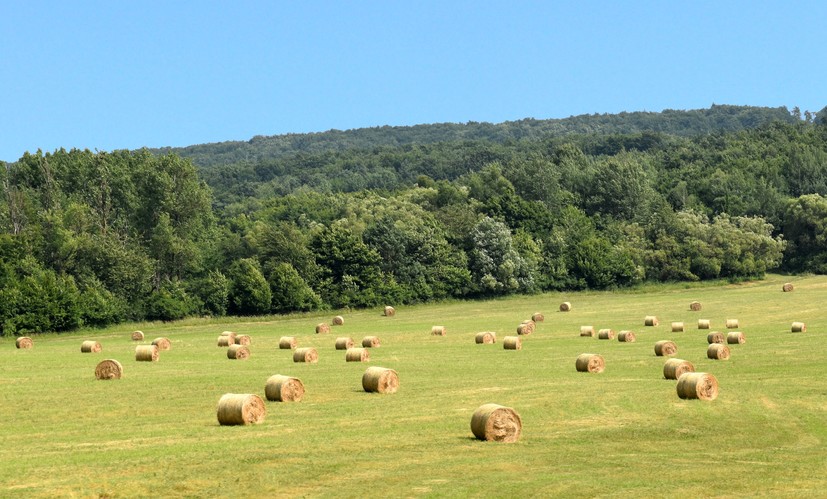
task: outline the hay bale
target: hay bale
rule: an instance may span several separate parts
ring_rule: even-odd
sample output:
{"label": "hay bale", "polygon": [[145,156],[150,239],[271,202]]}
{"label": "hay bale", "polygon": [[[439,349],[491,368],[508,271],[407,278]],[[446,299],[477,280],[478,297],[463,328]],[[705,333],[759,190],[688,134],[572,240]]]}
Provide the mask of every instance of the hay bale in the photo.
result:
{"label": "hay bale", "polygon": [[332,320],[332,324],[336,326],[344,325],[344,320],[343,316],[335,316]]}
{"label": "hay bale", "polygon": [[16,349],[31,349],[33,346],[33,340],[29,337],[18,337],[15,342]]}
{"label": "hay bale", "polygon": [[251,344],[251,337],[248,335],[237,335],[234,341],[234,344],[239,345],[246,346],[250,346]]}
{"label": "hay bale", "polygon": [[143,341],[144,339],[144,334],[141,330],[137,330],[132,332],[131,337],[133,341]]}
{"label": "hay bale", "polygon": [[369,349],[365,348],[360,348],[351,348],[346,351],[346,362],[369,362],[370,358]]}
{"label": "hay bale", "polygon": [[171,349],[171,343],[169,339],[164,337],[160,337],[153,340],[151,344],[157,346],[160,351],[167,351]]}
{"label": "hay bale", "polygon": [[644,320],[644,326],[651,327],[658,326],[659,322],[656,316],[646,316]]}
{"label": "hay bale", "polygon": [[595,330],[593,326],[588,325],[586,326],[581,326],[580,331],[580,336],[583,337],[593,337],[595,334]]}
{"label": "hay bale", "polygon": [[509,350],[521,350],[522,346],[522,342],[520,336],[505,336],[503,339],[503,345],[504,349]]}
{"label": "hay bale", "polygon": [[745,343],[745,335],[741,332],[728,332],[726,340],[727,344],[741,344]]}
{"label": "hay bale", "polygon": [[264,402],[258,395],[252,394],[232,394],[228,393],[223,395],[219,401],[217,411],[217,418],[220,425],[243,425],[260,423],[264,421],[266,414],[266,407]]}
{"label": "hay bale", "polygon": [[384,316],[388,317],[392,317],[395,316],[395,311],[394,307],[390,306],[385,306],[384,309]]}
{"label": "hay bale", "polygon": [[480,406],[473,414],[471,420],[471,430],[475,437],[481,440],[508,443],[516,442],[520,436],[522,428],[522,423],[519,415],[514,409],[496,404],[491,403]]}
{"label": "hay bale", "polygon": [[677,354],[677,347],[675,343],[669,340],[661,340],[657,341],[654,347],[654,351],[656,356],[671,356]]}
{"label": "hay bale", "polygon": [[299,363],[297,362],[308,363],[318,363],[318,354],[316,349],[311,347],[301,347],[303,348],[298,348],[293,351],[293,361]]}
{"label": "hay bale", "polygon": [[389,394],[394,393],[398,390],[399,384],[398,374],[395,370],[381,367],[370,367],[365,372],[362,378],[362,383],[363,389],[367,392]]}
{"label": "hay bale", "polygon": [[710,344],[707,350],[707,358],[715,360],[728,360],[730,357],[730,350],[728,346],[724,344],[714,343]]}
{"label": "hay bale", "polygon": [[285,402],[300,402],[305,392],[303,384],[298,378],[281,375],[273,375],[267,379],[265,390],[266,399],[270,401]]}
{"label": "hay bale", "polygon": [[672,332],[683,332],[684,330],[684,323],[682,322],[672,322],[671,324],[671,328]]}
{"label": "hay bale", "polygon": [[225,336],[223,335],[218,337],[217,342],[217,346],[220,347],[229,347],[229,346],[234,344],[235,340],[235,336]]}
{"label": "hay bale", "polygon": [[325,334],[330,332],[330,326],[326,323],[318,323],[315,328],[315,332],[318,334]]}
{"label": "hay bale", "polygon": [[445,336],[446,334],[446,328],[443,326],[433,326],[431,331],[431,335],[440,336]]}
{"label": "hay bale", "polygon": [[475,339],[475,344],[492,344],[496,343],[496,332],[481,332],[476,334]]}
{"label": "hay bale", "polygon": [[696,372],[682,374],[678,379],[676,389],[678,396],[682,399],[687,399],[714,400],[718,395],[718,384],[717,380],[712,374]]}
{"label": "hay bale", "polygon": [[559,308],[560,312],[568,312],[572,310],[572,304],[569,302],[564,302],[560,304]]}
{"label": "hay bale", "polygon": [[794,287],[792,283],[785,283],[782,287],[782,291],[785,292],[792,292],[794,289]]}
{"label": "hay bale", "polygon": [[615,333],[613,329],[600,329],[598,332],[598,339],[606,340],[610,340],[615,338]]}
{"label": "hay bale", "polygon": [[539,312],[535,312],[532,316],[532,318],[531,320],[535,322],[543,322],[544,320],[544,316],[543,314]]}
{"label": "hay bale", "polygon": [[362,347],[369,348],[376,348],[380,347],[381,343],[379,338],[375,336],[367,336],[362,339]]}
{"label": "hay bale", "polygon": [[707,340],[709,344],[722,344],[726,342],[726,337],[720,332],[714,331],[707,334]]}
{"label": "hay bale", "polygon": [[159,350],[156,345],[150,344],[152,345],[138,345],[136,348],[136,353],[135,355],[136,361],[140,361],[155,362],[159,360]]}
{"label": "hay bale", "polygon": [[95,377],[99,380],[119,379],[122,377],[123,371],[122,365],[116,360],[110,359],[99,362],[95,369]]}
{"label": "hay bale", "polygon": [[250,355],[250,351],[247,346],[234,344],[228,347],[227,354],[227,358],[233,360],[244,360],[248,359]]}
{"label": "hay bale", "polygon": [[90,340],[82,341],[81,350],[82,353],[99,353],[102,349],[101,345],[98,341]]}
{"label": "hay bale", "polygon": [[701,303],[697,301],[694,301],[690,303],[689,307],[691,311],[700,311],[702,307]]}
{"label": "hay bale", "polygon": [[704,329],[702,330],[710,329],[711,327],[711,321],[707,319],[699,319],[698,322],[698,329],[700,330]]}
{"label": "hay bale", "polygon": [[664,365],[663,370],[663,375],[665,379],[669,379],[676,380],[685,373],[695,371],[694,365],[688,361],[680,359],[668,359]]}
{"label": "hay bale", "polygon": [[631,343],[636,341],[635,333],[631,331],[624,330],[619,332],[617,337],[619,342],[627,342]]}
{"label": "hay bale", "polygon": [[726,328],[729,329],[735,329],[739,328],[739,323],[738,319],[727,319],[726,322]]}
{"label": "hay bale", "polygon": [[579,372],[600,373],[604,371],[605,367],[605,362],[602,356],[598,354],[584,353],[578,356],[576,360],[576,370]]}
{"label": "hay bale", "polygon": [[348,337],[340,337],[336,339],[335,346],[335,350],[347,350],[354,347],[354,342],[352,338]]}
{"label": "hay bale", "polygon": [[805,323],[801,322],[793,322],[791,326],[791,332],[795,333],[796,332],[806,332],[806,327]]}
{"label": "hay bale", "polygon": [[518,335],[528,335],[532,334],[535,330],[536,324],[533,320],[529,320],[524,321],[518,326],[516,331]]}
{"label": "hay bale", "polygon": [[279,349],[295,349],[297,345],[297,341],[296,337],[292,336],[282,336],[279,340]]}

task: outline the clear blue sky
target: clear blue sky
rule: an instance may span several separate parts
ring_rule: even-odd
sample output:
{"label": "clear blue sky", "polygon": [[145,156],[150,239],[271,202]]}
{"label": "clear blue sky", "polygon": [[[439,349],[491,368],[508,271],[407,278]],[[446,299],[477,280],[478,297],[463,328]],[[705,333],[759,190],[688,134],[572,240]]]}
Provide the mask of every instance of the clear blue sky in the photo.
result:
{"label": "clear blue sky", "polygon": [[26,151],[76,147],[101,150],[188,145],[287,133],[426,123],[558,118],[587,113],[702,108],[715,104],[798,107],[816,112],[827,105],[827,1],[408,1],[252,1],[0,0],[0,160],[15,161]]}

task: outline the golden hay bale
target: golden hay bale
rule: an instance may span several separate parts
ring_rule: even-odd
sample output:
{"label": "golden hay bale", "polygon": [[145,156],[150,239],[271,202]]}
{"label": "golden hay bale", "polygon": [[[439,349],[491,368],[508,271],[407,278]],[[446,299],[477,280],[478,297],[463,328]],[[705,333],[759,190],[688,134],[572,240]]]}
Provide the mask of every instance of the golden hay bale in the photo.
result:
{"label": "golden hay bale", "polygon": [[234,336],[223,336],[223,335],[218,337],[217,344],[218,347],[228,347],[233,344],[234,344],[235,338]]}
{"label": "golden hay bale", "polygon": [[503,345],[504,349],[509,350],[521,350],[522,346],[522,339],[518,336],[505,336],[503,339]]}
{"label": "golden hay bale", "polygon": [[791,332],[806,332],[806,327],[805,323],[801,322],[793,322],[791,326]]}
{"label": "golden hay bale", "polygon": [[617,337],[619,342],[627,342],[631,343],[636,341],[636,337],[634,332],[624,330],[619,332]]}
{"label": "golden hay bale", "polygon": [[296,337],[292,336],[284,336],[279,339],[279,349],[295,349],[297,345],[297,341]]}
{"label": "golden hay bale", "polygon": [[593,337],[595,334],[595,330],[593,326],[587,325],[589,326],[581,326],[580,331],[580,336],[583,337]]}
{"label": "golden hay bale", "polygon": [[122,365],[116,360],[110,359],[99,362],[95,369],[95,377],[99,380],[119,379],[122,377],[123,371]]}
{"label": "golden hay bale", "polygon": [[135,354],[136,361],[142,361],[155,362],[159,360],[159,350],[157,345],[138,345],[136,348],[136,356]]}
{"label": "golden hay bale", "polygon": [[738,319],[727,319],[726,322],[726,328],[729,329],[735,329],[739,328],[739,323]]}
{"label": "golden hay bale", "polygon": [[394,307],[390,306],[385,306],[384,309],[384,316],[388,317],[392,317],[395,316],[395,311]]}
{"label": "golden hay bale", "polygon": [[266,414],[266,407],[264,402],[258,395],[252,394],[232,394],[228,393],[223,395],[219,401],[217,411],[217,418],[220,425],[243,425],[260,423],[264,421]]}
{"label": "golden hay bale", "polygon": [[522,428],[522,423],[519,415],[514,409],[496,404],[491,403],[480,406],[473,414],[471,420],[471,431],[477,439],[507,443],[511,443],[515,442],[519,439]]}
{"label": "golden hay bale", "polygon": [[144,334],[141,330],[137,330],[132,332],[131,337],[133,341],[143,341],[144,339]]}
{"label": "golden hay bale", "polygon": [[326,323],[319,323],[318,325],[317,323],[315,330],[317,334],[325,334],[330,332],[330,326]]}
{"label": "golden hay bale", "polygon": [[354,347],[354,342],[352,338],[348,337],[340,337],[336,339],[335,346],[335,350],[346,350]]}
{"label": "golden hay bale", "polygon": [[81,350],[82,353],[99,353],[102,349],[101,345],[98,341],[90,340],[82,341]]}
{"label": "golden hay bale", "polygon": [[572,304],[569,302],[564,302],[560,304],[559,309],[562,312],[568,312],[572,310]]}
{"label": "golden hay bale", "polygon": [[518,327],[516,331],[518,335],[528,335],[532,334],[535,330],[536,324],[532,320],[523,321]]}
{"label": "golden hay bale", "polygon": [[741,344],[745,343],[745,335],[741,332],[727,332],[727,344]]}
{"label": "golden hay bale", "polygon": [[335,316],[332,321],[332,324],[337,326],[342,325],[344,324],[344,320],[343,316]]}
{"label": "golden hay bale", "polygon": [[676,380],[685,373],[695,371],[694,365],[690,362],[685,360],[672,358],[674,359],[668,359],[664,365],[663,370],[663,374],[664,378]]}
{"label": "golden hay bale", "polygon": [[792,283],[785,283],[782,287],[782,291],[785,292],[792,292],[794,289],[794,287]]}
{"label": "golden hay bale", "polygon": [[475,344],[492,344],[496,343],[496,332],[481,332],[476,334],[475,339]]}
{"label": "golden hay bale", "polygon": [[369,349],[365,348],[360,348],[351,348],[346,351],[346,362],[369,362],[370,358]]}
{"label": "golden hay bale", "polygon": [[615,337],[615,331],[612,329],[600,329],[598,332],[598,339],[609,340],[614,339]]}
{"label": "golden hay bale", "polygon": [[375,336],[367,336],[362,339],[361,346],[367,348],[376,348],[380,347],[381,343],[379,338]]}
{"label": "golden hay bale", "polygon": [[682,399],[687,399],[714,400],[718,395],[718,384],[717,380],[712,374],[697,372],[691,372],[683,374],[679,377],[676,387],[677,395]]}
{"label": "golden hay bale", "polygon": [[707,358],[715,360],[728,360],[730,357],[730,350],[728,346],[724,344],[714,343],[710,344],[707,350]]}
{"label": "golden hay bale", "polygon": [[669,340],[661,340],[656,342],[654,349],[656,356],[671,356],[677,354],[677,347],[675,343]]}
{"label": "golden hay bale", "polygon": [[385,393],[389,394],[394,393],[398,390],[399,384],[398,374],[395,370],[381,367],[370,367],[365,372],[362,378],[362,384],[363,388],[366,392]]}
{"label": "golden hay bale", "polygon": [[445,336],[446,334],[446,328],[443,326],[433,326],[431,331],[431,335],[440,336]]}
{"label": "golden hay bale", "polygon": [[532,316],[532,321],[537,322],[543,322],[544,320],[544,316],[543,314],[539,312],[535,312]]}
{"label": "golden hay bale", "polygon": [[600,373],[604,371],[605,367],[605,362],[603,357],[599,354],[583,353],[578,356],[576,360],[576,370],[579,372]]}
{"label": "golden hay bale", "polygon": [[671,328],[672,332],[683,332],[684,330],[684,323],[682,322],[672,322],[671,324]]}
{"label": "golden hay bale", "polygon": [[698,329],[710,329],[711,327],[711,321],[707,319],[699,319],[698,322]]}
{"label": "golden hay bale", "polygon": [[281,375],[274,375],[268,378],[265,388],[265,393],[266,399],[270,401],[287,402],[300,402],[305,392],[303,384],[298,378]]}
{"label": "golden hay bale", "polygon": [[250,351],[247,346],[234,344],[230,345],[227,351],[227,355],[228,359],[235,360],[244,360],[248,359],[250,355]]}
{"label": "golden hay bale", "polygon": [[657,326],[659,325],[659,321],[656,316],[646,316],[644,319],[644,326],[648,326],[652,327]]}
{"label": "golden hay bale", "polygon": [[171,343],[169,339],[164,337],[160,337],[155,339],[151,342],[152,345],[156,345],[160,351],[167,351],[171,349]]}
{"label": "golden hay bale", "polygon": [[701,303],[696,301],[694,301],[690,303],[689,307],[691,311],[700,311],[702,307]]}
{"label": "golden hay bale", "polygon": [[298,348],[293,351],[293,361],[299,363],[297,362],[308,363],[318,363],[318,354],[316,349],[311,347],[301,347],[303,348]]}
{"label": "golden hay bale", "polygon": [[707,340],[709,344],[722,344],[726,342],[726,337],[720,332],[714,331],[707,334]]}
{"label": "golden hay bale", "polygon": [[16,339],[15,344],[16,348],[21,349],[31,349],[33,346],[33,340],[29,337],[20,337]]}
{"label": "golden hay bale", "polygon": [[234,341],[234,344],[239,345],[246,346],[250,346],[251,344],[251,337],[248,335],[237,335]]}

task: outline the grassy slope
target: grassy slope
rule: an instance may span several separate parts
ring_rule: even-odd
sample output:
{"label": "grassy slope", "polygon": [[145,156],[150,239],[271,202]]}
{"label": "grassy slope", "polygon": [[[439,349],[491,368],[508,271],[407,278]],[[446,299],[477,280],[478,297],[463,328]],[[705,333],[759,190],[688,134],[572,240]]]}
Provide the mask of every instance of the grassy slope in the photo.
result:
{"label": "grassy slope", "polygon": [[[326,335],[314,335],[314,324],[331,318],[333,313],[280,317],[264,322],[187,321],[168,325],[142,324],[148,340],[163,334],[173,341],[158,363],[137,363],[129,328],[36,337],[34,350],[16,351],[12,339],[0,338],[0,496],[227,496],[530,496],[790,496],[817,495],[827,488],[827,389],[823,377],[827,345],[821,337],[826,328],[827,277],[795,278],[796,292],[781,293],[782,276],[773,276],[761,282],[715,287],[656,287],[643,292],[548,294],[491,301],[398,307],[396,318],[381,317],[378,309],[345,313],[346,323]],[[247,427],[220,427],[214,415],[218,398],[225,392],[262,394],[266,378],[278,373],[300,377],[308,391],[302,403],[269,403],[265,423]],[[683,401],[675,395],[675,382],[662,379],[663,358],[654,357],[652,347],[656,339],[675,339],[680,357],[717,376],[721,394],[715,402]],[[366,364],[344,363],[344,353],[333,349],[335,337],[347,334],[357,340],[368,334],[379,335],[384,344],[371,352],[371,364],[395,368],[400,374],[401,390],[393,395],[366,395],[359,384]],[[468,429],[472,412],[488,401],[511,406],[522,415],[524,432],[519,442],[511,445],[475,441]],[[706,360],[706,332],[694,329],[697,318],[711,318],[714,330],[722,330],[726,318],[739,318],[747,343],[733,346],[730,361]],[[230,361],[216,344],[218,333],[229,328],[253,336],[252,355],[248,361]],[[504,351],[500,340],[536,310],[547,316],[519,351]],[[277,349],[281,335],[298,335],[300,346],[317,346],[321,360],[315,365],[293,364],[289,351]],[[579,337],[579,325],[635,330],[639,341],[630,344]],[[607,370],[598,376],[574,372],[575,357],[583,351],[603,354]],[[94,366],[104,358],[117,358],[124,366],[124,378],[113,382],[95,381]],[[498,332],[497,345],[474,345],[474,333],[488,329]],[[102,354],[80,354],[80,342],[92,337],[103,344]],[[806,321],[809,332],[793,335],[788,329],[792,320]],[[653,313],[662,320],[658,328],[642,328],[642,317]],[[686,321],[687,333],[669,333],[670,321]],[[430,337],[430,327],[445,324],[447,337]],[[563,299],[574,303],[572,313],[555,311]],[[702,312],[689,312],[692,299],[703,302]]]}

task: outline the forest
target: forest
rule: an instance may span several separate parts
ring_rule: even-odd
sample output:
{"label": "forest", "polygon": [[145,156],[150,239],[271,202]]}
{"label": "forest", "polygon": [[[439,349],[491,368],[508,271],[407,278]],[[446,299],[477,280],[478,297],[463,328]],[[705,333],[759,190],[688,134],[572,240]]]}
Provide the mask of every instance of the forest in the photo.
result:
{"label": "forest", "polygon": [[174,320],[189,316],[258,315],[331,308],[362,307],[562,290],[623,288],[650,281],[744,280],[760,278],[768,271],[827,273],[827,109],[802,115],[799,109],[714,106],[704,110],[581,116],[560,120],[424,125],[276,136],[174,149],[98,152],[77,149],[27,153],[13,163],[0,163],[0,335],[17,335],[143,320]]}

